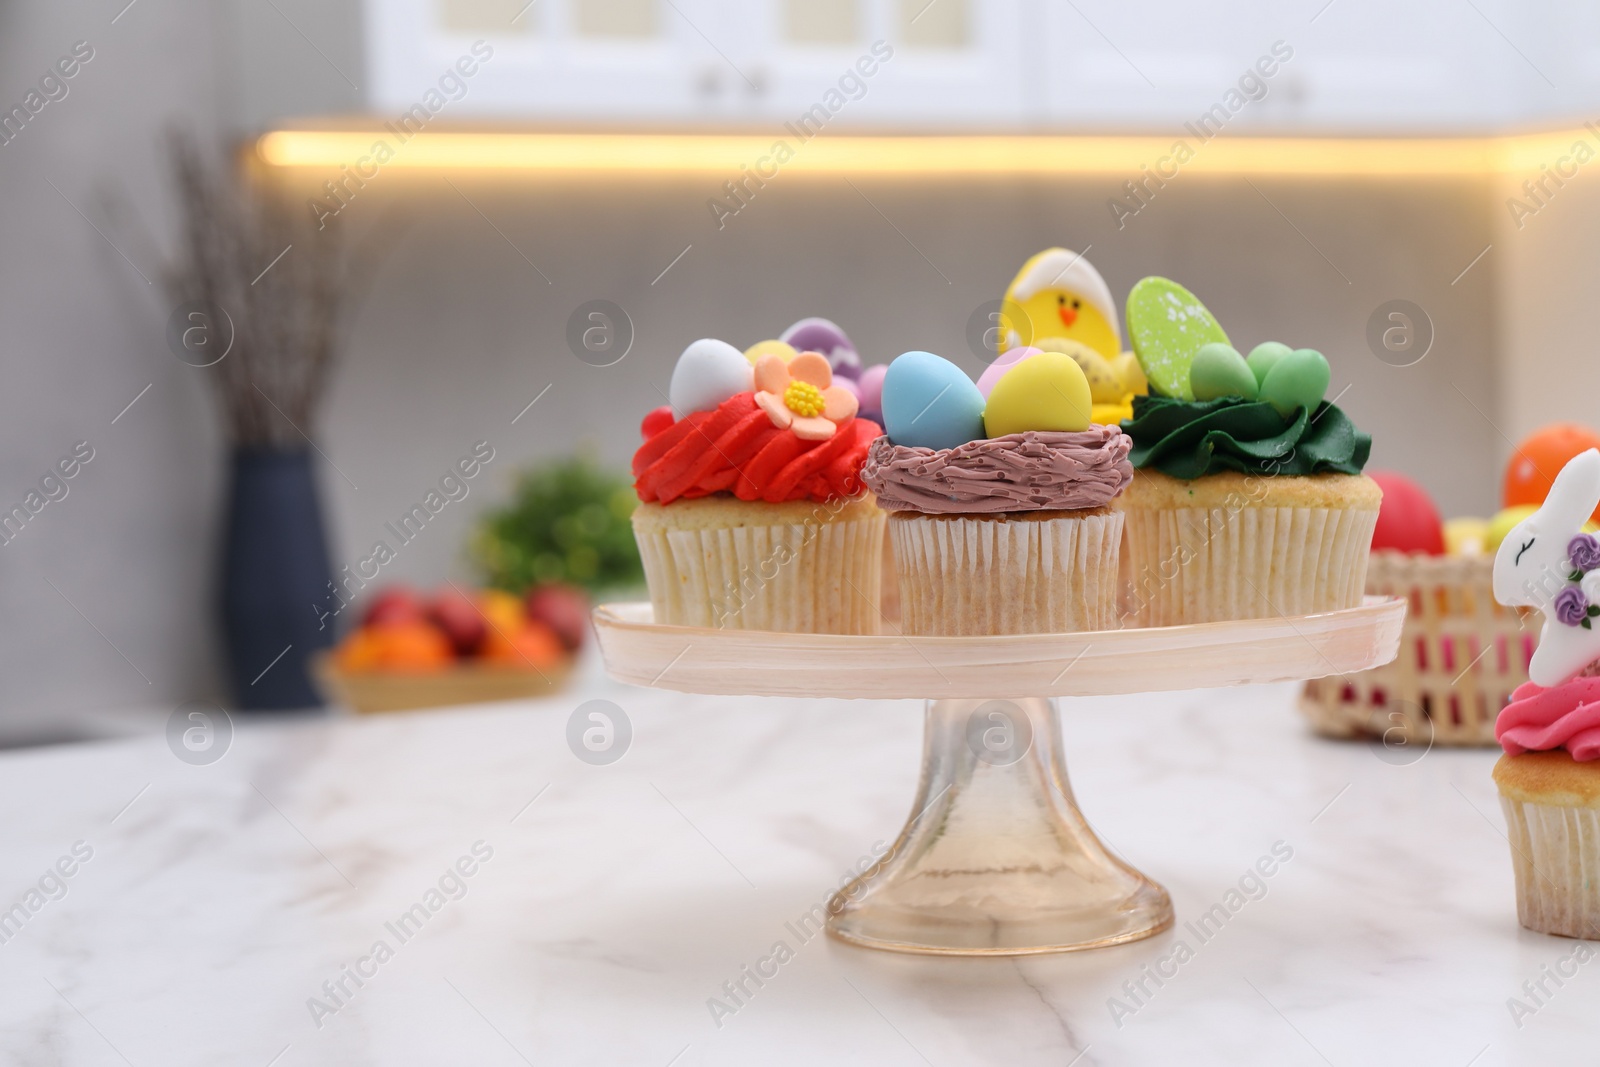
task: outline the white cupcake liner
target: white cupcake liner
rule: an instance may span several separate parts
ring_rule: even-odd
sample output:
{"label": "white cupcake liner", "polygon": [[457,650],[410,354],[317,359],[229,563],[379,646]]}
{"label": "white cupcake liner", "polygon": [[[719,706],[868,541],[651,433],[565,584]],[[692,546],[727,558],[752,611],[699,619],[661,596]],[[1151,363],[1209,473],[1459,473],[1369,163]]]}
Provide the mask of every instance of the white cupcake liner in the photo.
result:
{"label": "white cupcake liner", "polygon": [[1600,808],[1548,805],[1518,800],[1502,794],[1500,799],[1506,820],[1514,870],[1519,921],[1524,927],[1541,932],[1590,940],[1600,939]]}
{"label": "white cupcake liner", "polygon": [[870,635],[878,631],[885,515],[879,513],[867,518],[687,529],[655,528],[635,531],[657,623],[711,628]]}
{"label": "white cupcake liner", "polygon": [[1370,544],[1378,513],[1373,510],[1293,507],[1143,508],[1127,508],[1127,544],[1124,611],[1136,626],[1162,626],[1239,619],[1302,615],[1357,606],[1363,597]]}
{"label": "white cupcake liner", "polygon": [[1012,633],[1093,631],[1116,626],[1117,572],[1123,522],[1120,512],[1103,512],[1016,521],[1000,517],[944,517],[899,513],[891,519],[890,530],[899,581],[902,632],[909,634],[958,636]]}

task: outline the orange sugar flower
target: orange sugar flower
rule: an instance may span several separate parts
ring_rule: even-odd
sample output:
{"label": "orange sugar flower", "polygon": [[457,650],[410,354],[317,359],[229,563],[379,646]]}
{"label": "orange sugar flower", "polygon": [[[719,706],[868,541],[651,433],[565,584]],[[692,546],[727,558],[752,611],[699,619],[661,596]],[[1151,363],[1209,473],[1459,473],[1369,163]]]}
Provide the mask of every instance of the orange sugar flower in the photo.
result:
{"label": "orange sugar flower", "polygon": [[849,390],[833,385],[831,368],[826,358],[816,352],[803,352],[787,362],[777,355],[762,356],[756,363],[754,370],[755,400],[778,428],[790,428],[803,440],[825,440],[833,436],[838,425],[855,417],[859,402]]}

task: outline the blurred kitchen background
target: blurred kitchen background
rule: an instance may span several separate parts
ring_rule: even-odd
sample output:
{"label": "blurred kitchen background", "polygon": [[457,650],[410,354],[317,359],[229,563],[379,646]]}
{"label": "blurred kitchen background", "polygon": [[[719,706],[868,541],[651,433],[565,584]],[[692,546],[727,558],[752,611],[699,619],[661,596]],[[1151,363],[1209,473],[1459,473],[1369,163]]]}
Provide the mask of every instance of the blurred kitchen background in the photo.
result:
{"label": "blurred kitchen background", "polygon": [[[183,224],[167,138],[176,129],[314,213],[369,143],[421,102],[428,132],[357,184],[328,225],[380,240],[382,259],[350,299],[326,396],[307,426],[333,570],[354,562],[481,440],[495,459],[383,569],[382,582],[481,584],[465,546],[484,510],[508,502],[517,470],[586,450],[601,464],[625,472],[643,413],[660,404],[676,354],[703,335],[747,346],[810,314],[838,321],[870,365],[922,347],[981,370],[968,330],[1030,254],[1055,244],[1086,252],[1120,301],[1140,276],[1166,274],[1196,291],[1243,348],[1269,338],[1324,351],[1333,366],[1332,396],[1375,438],[1373,465],[1405,471],[1427,486],[1446,515],[1492,515],[1510,442],[1547,421],[1594,422],[1600,367],[1593,350],[1600,171],[1574,143],[1599,151],[1600,8],[1574,0],[1254,0],[1224,5],[1084,0],[0,0],[0,108],[28,110],[0,145],[0,503],[10,509],[81,440],[94,457],[0,552],[0,742],[103,728],[107,717],[230,698],[218,606],[229,450],[208,373],[176,357],[167,335],[176,302],[161,281]],[[596,300],[616,305],[627,354],[613,364],[568,342],[575,312]],[[1391,300],[1414,304],[1427,355],[1380,353],[1368,327]],[[895,137],[1013,134],[993,156],[942,153],[926,139],[896,162]],[[725,189],[777,138],[799,149],[741,205]],[[27,97],[69,55],[81,60],[35,111]],[[808,143],[789,128],[820,103],[828,120]],[[1180,137],[1197,150],[1175,173],[1162,160]],[[1174,175],[1131,198],[1144,165]],[[483,134],[434,148],[431,134]],[[1185,126],[1211,114],[1206,138]]]}

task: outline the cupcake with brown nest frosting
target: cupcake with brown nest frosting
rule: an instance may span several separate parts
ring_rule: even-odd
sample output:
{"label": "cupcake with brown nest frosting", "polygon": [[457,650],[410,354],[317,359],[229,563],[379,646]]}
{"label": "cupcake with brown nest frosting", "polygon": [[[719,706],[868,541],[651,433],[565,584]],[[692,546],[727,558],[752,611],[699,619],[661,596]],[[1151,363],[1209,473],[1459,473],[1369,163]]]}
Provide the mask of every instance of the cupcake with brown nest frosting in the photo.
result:
{"label": "cupcake with brown nest frosting", "polygon": [[905,633],[948,636],[1097,630],[1114,627],[1122,515],[1109,505],[1132,478],[1128,438],[1118,428],[1088,423],[1089,393],[1081,372],[1068,357],[1043,352],[1018,364],[1020,368],[1041,360],[1007,386],[1013,367],[985,398],[960,370],[928,353],[909,353],[892,363],[884,383],[884,411],[888,432],[870,445],[860,476],[889,515],[888,530],[894,546]]}

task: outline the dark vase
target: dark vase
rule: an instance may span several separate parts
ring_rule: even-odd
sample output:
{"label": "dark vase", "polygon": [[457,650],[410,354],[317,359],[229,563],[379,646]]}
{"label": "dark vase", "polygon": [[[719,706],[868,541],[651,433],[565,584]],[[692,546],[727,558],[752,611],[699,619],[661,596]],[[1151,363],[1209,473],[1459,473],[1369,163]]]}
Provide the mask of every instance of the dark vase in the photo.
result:
{"label": "dark vase", "polygon": [[309,450],[290,451],[238,449],[233,453],[222,559],[222,612],[231,684],[236,708],[257,710],[303,708],[322,704],[310,676],[311,657],[332,644],[333,628],[319,621],[329,594],[331,572]]}

